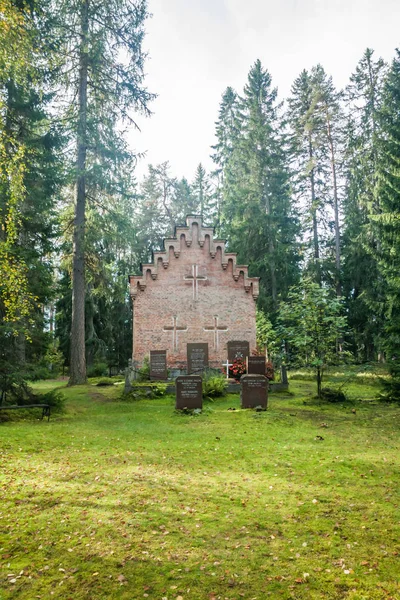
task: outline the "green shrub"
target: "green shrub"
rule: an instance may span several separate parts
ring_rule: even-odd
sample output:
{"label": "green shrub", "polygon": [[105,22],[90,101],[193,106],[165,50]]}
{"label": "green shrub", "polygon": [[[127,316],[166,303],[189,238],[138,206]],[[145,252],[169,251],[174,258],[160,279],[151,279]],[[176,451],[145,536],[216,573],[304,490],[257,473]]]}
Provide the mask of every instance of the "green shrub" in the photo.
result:
{"label": "green shrub", "polygon": [[115,385],[114,384],[114,380],[112,378],[106,377],[102,377],[96,384],[96,386],[102,387]]}
{"label": "green shrub", "polygon": [[379,394],[378,399],[383,402],[400,404],[400,377],[393,377],[386,380],[381,378],[381,384],[383,388],[383,393]]}
{"label": "green shrub", "polygon": [[204,373],[202,384],[203,396],[205,398],[212,398],[224,396],[226,393],[227,381],[223,374],[216,370],[209,370]]}
{"label": "green shrub", "polygon": [[167,388],[168,384],[162,383],[158,383],[149,382],[145,383],[135,383],[129,393],[123,393],[120,398],[121,401],[134,401],[144,399],[153,399],[157,397],[161,397],[166,395]]}
{"label": "green shrub", "polygon": [[62,392],[58,389],[54,389],[44,394],[38,395],[35,398],[35,402],[39,403],[48,404],[50,407],[52,412],[64,412],[65,402],[65,398]]}
{"label": "green shrub", "polygon": [[321,393],[321,400],[328,402],[334,403],[345,402],[347,401],[347,398],[345,394],[342,390],[338,389],[330,388],[322,388]]}
{"label": "green shrub", "polygon": [[59,345],[58,341],[54,341],[49,347],[42,361],[49,371],[51,373],[52,377],[56,377],[61,371],[64,365],[65,359],[62,353],[59,349]]}
{"label": "green shrub", "polygon": [[49,369],[43,366],[30,366],[27,372],[27,379],[30,381],[37,381],[41,380],[50,379],[54,377],[54,373],[50,372]]}
{"label": "green shrub", "polygon": [[149,381],[150,379],[150,361],[148,356],[145,356],[144,359],[142,367],[138,369],[138,381],[140,382]]}
{"label": "green shrub", "polygon": [[90,377],[99,377],[106,376],[108,372],[108,368],[106,363],[100,362],[94,364],[87,369],[87,376]]}

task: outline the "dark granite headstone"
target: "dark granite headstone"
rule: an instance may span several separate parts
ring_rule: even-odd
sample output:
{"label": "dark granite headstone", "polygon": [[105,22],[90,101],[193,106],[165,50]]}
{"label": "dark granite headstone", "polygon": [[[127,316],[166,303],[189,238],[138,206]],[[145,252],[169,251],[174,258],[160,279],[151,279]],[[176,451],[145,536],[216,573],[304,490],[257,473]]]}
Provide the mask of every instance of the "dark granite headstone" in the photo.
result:
{"label": "dark granite headstone", "polygon": [[282,384],[287,385],[288,385],[288,381],[287,370],[286,365],[281,365],[281,380]]}
{"label": "dark granite headstone", "polygon": [[166,350],[150,350],[150,380],[167,380],[167,367]]}
{"label": "dark granite headstone", "polygon": [[247,373],[250,374],[255,374],[266,375],[266,361],[265,356],[248,356]]}
{"label": "dark granite headstone", "polygon": [[186,408],[189,409],[202,409],[202,378],[197,375],[191,375],[187,376],[180,376],[176,378],[176,409],[181,410]]}
{"label": "dark granite headstone", "polygon": [[208,350],[208,343],[187,343],[187,364],[188,374],[198,374],[207,369],[209,365]]}
{"label": "dark granite headstone", "polygon": [[236,359],[246,360],[250,353],[249,350],[249,341],[228,341],[227,346],[228,356],[228,360],[231,364]]}
{"label": "dark granite headstone", "polygon": [[243,375],[240,380],[241,388],[241,408],[252,408],[261,407],[265,410],[267,408],[268,396],[268,379],[263,375],[252,374],[248,375]]}

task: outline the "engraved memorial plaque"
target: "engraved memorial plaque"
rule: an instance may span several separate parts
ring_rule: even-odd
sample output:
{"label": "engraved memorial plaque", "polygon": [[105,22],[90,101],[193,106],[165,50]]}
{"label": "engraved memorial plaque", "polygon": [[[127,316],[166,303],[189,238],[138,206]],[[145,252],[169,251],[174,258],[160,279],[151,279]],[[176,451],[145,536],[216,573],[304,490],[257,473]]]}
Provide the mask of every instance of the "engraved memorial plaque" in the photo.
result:
{"label": "engraved memorial plaque", "polygon": [[197,375],[191,375],[189,376],[180,376],[176,378],[176,410],[191,409],[202,409],[202,378]]}
{"label": "engraved memorial plaque", "polygon": [[250,374],[255,374],[266,375],[266,361],[265,356],[248,356],[247,373]]}
{"label": "engraved memorial plaque", "polygon": [[150,380],[167,380],[167,365],[166,350],[150,350]]}
{"label": "engraved memorial plaque", "polygon": [[227,346],[228,356],[228,360],[231,364],[236,359],[245,360],[250,355],[249,348],[249,341],[228,341]]}
{"label": "engraved memorial plaque", "polygon": [[253,408],[260,407],[266,410],[268,399],[268,381],[266,377],[262,375],[253,374],[243,375],[240,380],[241,388],[241,408]]}
{"label": "engraved memorial plaque", "polygon": [[187,343],[187,364],[188,374],[197,374],[202,372],[209,367],[208,350],[208,343]]}

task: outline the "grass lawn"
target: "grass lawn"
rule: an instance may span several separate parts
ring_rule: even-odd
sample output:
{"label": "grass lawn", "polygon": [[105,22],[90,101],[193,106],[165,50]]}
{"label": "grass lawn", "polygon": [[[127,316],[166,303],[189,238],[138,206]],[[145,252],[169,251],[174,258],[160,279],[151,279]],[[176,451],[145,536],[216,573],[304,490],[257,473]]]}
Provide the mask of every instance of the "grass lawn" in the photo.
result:
{"label": "grass lawn", "polygon": [[[0,598],[24,600],[43,599],[196,599],[349,599],[353,600],[400,599],[400,493],[399,452],[400,408],[372,402],[379,388],[365,380],[348,386],[353,403],[343,405],[313,403],[314,383],[306,379],[291,381],[291,394],[271,395],[267,413],[239,410],[239,396],[230,396],[209,405],[201,416],[174,414],[174,397],[128,403],[115,401],[122,388],[79,387],[61,388],[67,399],[66,414],[52,417],[50,422],[37,420],[32,414],[17,415],[19,420],[0,424]],[[63,382],[44,382],[35,385],[47,390]]]}

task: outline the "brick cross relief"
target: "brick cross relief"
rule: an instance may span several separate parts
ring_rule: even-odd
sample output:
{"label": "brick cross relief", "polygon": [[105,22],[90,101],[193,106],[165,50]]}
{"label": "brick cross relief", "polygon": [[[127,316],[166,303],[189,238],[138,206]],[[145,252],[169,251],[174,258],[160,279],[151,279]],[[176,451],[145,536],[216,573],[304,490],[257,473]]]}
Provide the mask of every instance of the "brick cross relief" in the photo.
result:
{"label": "brick cross relief", "polygon": [[173,325],[171,326],[165,326],[163,327],[163,331],[171,331],[173,335],[173,349],[176,353],[178,350],[178,332],[181,331],[183,332],[188,330],[188,326],[178,326],[177,323],[178,317],[176,316],[172,317],[173,321]]}
{"label": "brick cross relief", "polygon": [[204,327],[204,331],[213,331],[214,333],[214,349],[218,351],[219,343],[219,332],[228,330],[228,326],[219,326],[218,323],[218,316],[214,316],[214,325],[212,326]]}
{"label": "brick cross relief", "polygon": [[185,281],[192,281],[193,287],[193,300],[197,301],[198,299],[198,282],[207,280],[207,277],[198,275],[198,266],[196,265],[192,265],[192,274],[190,275],[185,275],[184,278]]}

